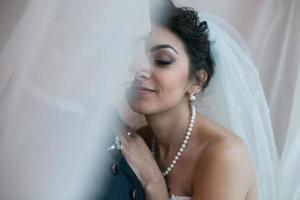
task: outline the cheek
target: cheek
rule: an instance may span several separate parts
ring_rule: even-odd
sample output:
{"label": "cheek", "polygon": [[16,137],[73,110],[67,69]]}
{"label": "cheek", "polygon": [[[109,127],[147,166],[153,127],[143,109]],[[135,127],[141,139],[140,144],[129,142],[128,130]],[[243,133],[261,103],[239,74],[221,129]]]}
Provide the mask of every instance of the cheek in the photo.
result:
{"label": "cheek", "polygon": [[182,99],[186,92],[188,81],[188,70],[180,66],[174,66],[174,68],[173,69],[169,69],[165,71],[158,73],[156,78],[160,88],[160,91],[158,96],[160,101],[166,103],[175,104],[182,100]]}

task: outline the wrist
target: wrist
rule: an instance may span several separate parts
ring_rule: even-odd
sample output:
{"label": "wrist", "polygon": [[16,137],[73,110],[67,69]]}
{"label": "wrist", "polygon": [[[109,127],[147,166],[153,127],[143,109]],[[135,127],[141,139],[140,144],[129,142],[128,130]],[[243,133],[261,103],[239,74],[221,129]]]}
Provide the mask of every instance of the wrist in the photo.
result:
{"label": "wrist", "polygon": [[153,200],[165,200],[169,199],[167,188],[166,184],[164,179],[162,177],[162,180],[159,179],[155,181],[149,182],[146,184],[144,189],[145,193],[146,199]]}
{"label": "wrist", "polygon": [[162,174],[160,173],[155,174],[157,175],[153,175],[147,180],[149,181],[145,182],[145,188],[149,187],[150,188],[157,185],[165,185],[165,180]]}

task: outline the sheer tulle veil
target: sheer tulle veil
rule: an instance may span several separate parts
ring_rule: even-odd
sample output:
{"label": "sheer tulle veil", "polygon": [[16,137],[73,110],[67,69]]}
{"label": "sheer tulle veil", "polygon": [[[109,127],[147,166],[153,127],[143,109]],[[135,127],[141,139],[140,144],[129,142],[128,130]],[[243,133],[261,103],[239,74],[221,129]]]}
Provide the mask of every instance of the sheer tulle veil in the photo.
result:
{"label": "sheer tulle veil", "polygon": [[265,97],[258,72],[248,53],[247,49],[238,33],[225,22],[218,18],[203,13],[199,15],[200,21],[206,21],[209,29],[209,38],[211,42],[211,54],[215,63],[215,73],[208,86],[203,93],[199,94],[198,100],[195,105],[197,110],[204,115],[228,128],[243,139],[249,150],[253,160],[257,176],[258,191],[260,200],[277,200],[276,187],[276,176],[278,165],[278,155],[275,144],[268,106]]}

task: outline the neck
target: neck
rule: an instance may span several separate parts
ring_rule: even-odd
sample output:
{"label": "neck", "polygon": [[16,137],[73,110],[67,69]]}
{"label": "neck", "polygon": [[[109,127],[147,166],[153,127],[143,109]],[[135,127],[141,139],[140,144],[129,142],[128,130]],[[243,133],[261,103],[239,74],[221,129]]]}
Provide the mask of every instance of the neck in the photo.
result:
{"label": "neck", "polygon": [[190,109],[190,105],[183,101],[176,106],[176,107],[163,112],[149,115],[146,115],[146,119],[155,139],[158,150],[161,157],[165,157],[169,155],[174,157],[174,152],[177,152],[185,136],[189,122],[191,113]]}

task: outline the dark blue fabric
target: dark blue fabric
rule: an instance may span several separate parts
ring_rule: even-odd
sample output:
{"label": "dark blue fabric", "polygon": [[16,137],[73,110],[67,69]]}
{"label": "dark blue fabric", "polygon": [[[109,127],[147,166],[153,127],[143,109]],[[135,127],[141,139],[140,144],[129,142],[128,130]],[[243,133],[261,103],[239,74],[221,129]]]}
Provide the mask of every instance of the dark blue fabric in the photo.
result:
{"label": "dark blue fabric", "polygon": [[[123,156],[120,150],[110,150],[106,159],[109,164],[104,174],[105,177],[101,178],[101,179],[106,181],[103,188],[100,189],[101,193],[96,195],[96,199],[95,197],[94,200],[129,200],[133,199],[132,194],[135,190],[135,195],[137,200],[144,200],[144,192],[141,184]],[[116,172],[114,175],[112,168],[113,164],[117,165],[115,166]]]}

